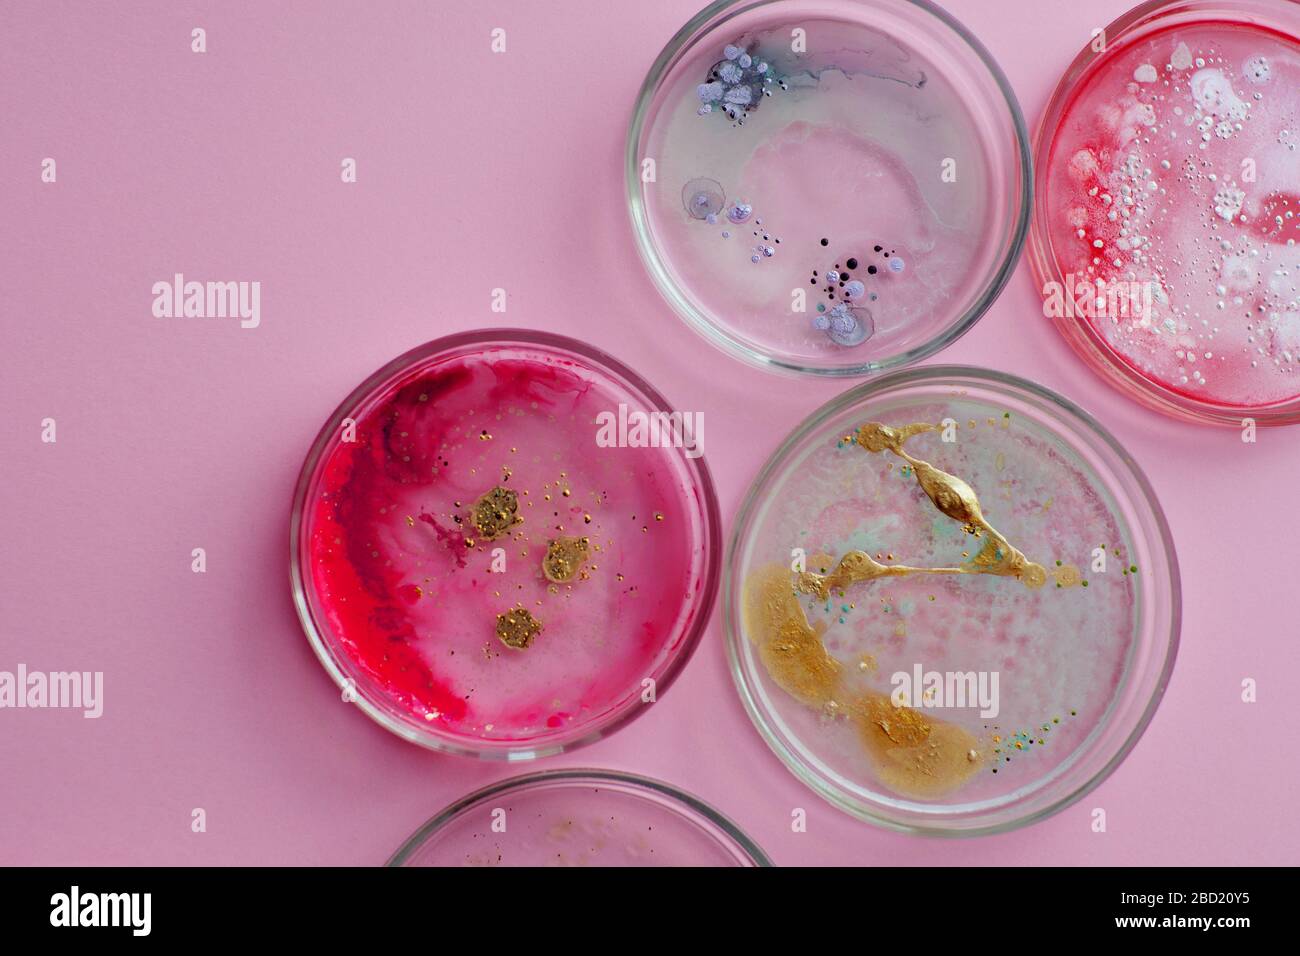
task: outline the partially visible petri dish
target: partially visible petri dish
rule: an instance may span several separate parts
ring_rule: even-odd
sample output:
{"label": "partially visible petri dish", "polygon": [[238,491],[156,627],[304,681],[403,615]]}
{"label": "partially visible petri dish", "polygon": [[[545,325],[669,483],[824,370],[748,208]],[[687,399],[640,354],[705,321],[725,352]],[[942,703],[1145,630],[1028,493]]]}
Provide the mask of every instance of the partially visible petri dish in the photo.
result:
{"label": "partially visible petri dish", "polygon": [[1044,293],[1046,311],[1076,351],[1108,382],[1139,402],[1180,420],[1237,426],[1247,417],[1265,425],[1300,422],[1300,144],[1300,6],[1292,0],[1162,0],[1137,7],[1111,24],[1072,62],[1045,110],[1036,140],[1037,185],[1029,261]]}
{"label": "partially visible petri dish", "polygon": [[564,751],[605,736],[644,711],[648,686],[660,700],[699,642],[718,589],[720,524],[714,488],[692,425],[632,369],[582,342],[546,333],[500,328],[448,336],[403,354],[365,380],[326,421],[307,457],[296,489],[291,522],[291,584],[301,623],[322,665],[358,708],[390,731],[433,750],[480,757],[519,760]]}
{"label": "partially visible petri dish", "polygon": [[738,826],[706,803],[670,785],[648,778],[615,771],[575,769],[539,772],[502,781],[462,798],[430,820],[406,841],[389,862],[388,866],[414,867],[463,866],[587,866],[610,867],[695,866],[771,866],[769,858]]}
{"label": "partially visible petri dish", "polygon": [[1180,584],[1173,541],[1154,492],[1132,459],[1095,421],[1066,400],[1023,379],[981,369],[941,366],[890,373],[851,390],[814,413],[781,445],[760,473],[739,511],[723,578],[730,667],[744,705],[765,740],[796,776],[834,805],[864,820],[899,831],[956,836],[1001,832],[1036,821],[1069,805],[1103,781],[1131,750],[1152,717],[1172,671],[1180,629]]}
{"label": "partially visible petri dish", "polygon": [[940,8],[920,0],[740,0],[713,3],[684,26],[657,57],[641,90],[628,135],[625,160],[629,207],[638,250],[659,291],[693,330],[735,357],[766,369],[827,376],[857,376],[914,363],[942,349],[967,331],[997,297],[1019,258],[1029,219],[1032,176],[1027,134],[1017,100],[998,66],[976,38]]}

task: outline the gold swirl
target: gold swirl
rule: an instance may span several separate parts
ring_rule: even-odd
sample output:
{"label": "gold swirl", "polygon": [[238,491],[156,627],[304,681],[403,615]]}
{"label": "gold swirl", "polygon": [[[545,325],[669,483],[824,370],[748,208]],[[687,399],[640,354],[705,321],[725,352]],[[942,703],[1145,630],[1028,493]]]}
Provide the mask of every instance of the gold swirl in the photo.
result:
{"label": "gold swirl", "polygon": [[909,454],[903,446],[915,434],[939,430],[939,426],[926,423],[916,423],[897,427],[871,422],[859,428],[853,440],[867,451],[874,453],[888,451],[904,459],[911,467],[918,484],[940,512],[961,524],[966,533],[985,538],[978,552],[960,566],[931,568],[881,564],[860,550],[845,553],[830,574],[802,573],[797,584],[799,591],[826,599],[831,591],[840,591],[857,582],[881,577],[920,574],[986,574],[1014,577],[1030,589],[1040,587],[1047,581],[1047,572],[1043,566],[1029,560],[985,519],[976,492],[967,482]]}
{"label": "gold swirl", "polygon": [[[889,452],[905,460],[921,488],[939,512],[960,523],[966,533],[984,540],[970,559],[954,567],[918,567],[884,564],[859,549],[845,553],[828,573],[792,572],[777,564],[760,568],[746,579],[742,625],[773,681],[800,702],[831,716],[844,714],[852,721],[882,783],[905,797],[935,799],[962,786],[987,759],[976,737],[955,724],[925,716],[919,710],[894,703],[888,694],[853,687],[843,664],[829,652],[822,639],[825,624],[810,625],[797,596],[802,592],[824,600],[858,582],[918,574],[985,574],[1013,577],[1029,588],[1039,588],[1047,581],[1047,570],[1021,553],[984,518],[976,492],[966,481],[906,452],[905,443],[916,435],[940,430],[941,426],[927,423],[892,426],[870,421],[850,439],[870,453]],[[1057,583],[1067,587],[1078,581],[1078,570],[1067,566],[1056,573]]]}

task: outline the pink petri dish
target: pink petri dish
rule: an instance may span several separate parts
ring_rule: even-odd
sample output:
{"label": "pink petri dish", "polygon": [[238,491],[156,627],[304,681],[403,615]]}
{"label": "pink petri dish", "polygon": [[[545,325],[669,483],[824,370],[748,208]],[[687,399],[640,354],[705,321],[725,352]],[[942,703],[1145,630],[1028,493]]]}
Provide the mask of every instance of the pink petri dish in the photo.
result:
{"label": "pink petri dish", "polygon": [[914,363],[946,346],[970,328],[997,296],[1018,259],[1029,221],[1031,176],[1028,138],[1016,99],[1000,70],[977,40],[942,10],[922,0],[723,0],[704,9],[673,37],[652,66],[636,105],[625,154],[629,208],[639,253],[658,289],[688,325],[727,353],[765,369],[824,376],[855,376]]}
{"label": "pink petri dish", "polygon": [[299,477],[291,523],[291,580],[299,616],[316,654],[349,700],[390,731],[430,749],[482,757],[522,759],[558,752],[600,738],[634,717],[667,689],[697,644],[717,591],[719,523],[713,485],[690,428],[636,429],[637,422],[673,420],[662,396],[624,365],[585,344],[555,335],[517,330],[488,330],[445,337],[408,352],[369,377],[338,408],[318,435]]}
{"label": "pink petri dish", "polygon": [[660,781],[615,771],[568,769],[531,774],[495,783],[452,804],[415,832],[389,862],[389,866],[414,867],[467,866],[559,866],[626,867],[688,866],[771,866],[764,852],[729,819],[704,802]]}
{"label": "pink petri dish", "polygon": [[1086,413],[1038,385],[1004,374],[967,367],[929,366],[890,373],[851,390],[815,412],[775,452],[756,479],[736,519],[725,571],[724,614],[732,673],[744,704],[764,739],[797,777],[838,808],[891,830],[951,836],[999,833],[1036,821],[1074,802],[1106,778],[1133,748],[1156,709],[1173,668],[1180,625],[1180,583],[1173,542],[1155,494],[1129,455]]}
{"label": "pink petri dish", "polygon": [[1072,63],[1046,108],[1036,142],[1038,179],[1029,256],[1051,318],[1086,362],[1120,390],[1152,408],[1189,421],[1239,425],[1247,417],[1265,425],[1300,422],[1300,141],[1300,6],[1290,0],[1178,1],[1142,4],[1107,27]]}

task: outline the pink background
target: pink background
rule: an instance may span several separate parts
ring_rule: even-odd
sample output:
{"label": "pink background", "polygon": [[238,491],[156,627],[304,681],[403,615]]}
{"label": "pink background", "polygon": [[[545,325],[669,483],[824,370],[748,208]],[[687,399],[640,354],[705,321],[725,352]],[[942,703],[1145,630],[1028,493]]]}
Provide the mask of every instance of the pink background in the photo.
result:
{"label": "pink background", "polygon": [[[0,299],[4,393],[0,669],[103,670],[105,716],[91,721],[72,711],[0,710],[0,863],[380,864],[422,821],[457,796],[521,768],[437,756],[398,740],[345,704],[309,650],[290,605],[286,531],[292,486],[309,442],[336,402],[375,368],[407,348],[449,332],[504,323],[577,335],[627,360],[681,408],[707,412],[708,451],[727,527],[758,465],[804,416],[845,386],[770,377],[705,346],[665,305],[638,263],[623,202],[622,157],[630,105],[651,61],[699,0],[514,3],[80,4],[9,2],[0,7]],[[521,769],[586,765],[636,770],[678,784],[725,810],[781,864],[1298,863],[1296,731],[1288,702],[1300,657],[1300,588],[1294,580],[1299,430],[1267,430],[1250,446],[1233,431],[1182,425],[1134,407],[1101,385],[1049,326],[1024,262],[999,301],[940,361],[988,365],[1042,382],[1097,414],[1146,469],[1172,524],[1183,569],[1185,620],[1180,656],[1166,699],[1134,753],[1097,792],[1050,820],[1010,835],[951,843],[884,833],[832,809],[794,779],[760,741],[731,686],[718,618],[679,682],[645,715],[608,741]],[[1070,58],[1126,1],[949,0],[948,6],[1002,63],[1032,125]],[[242,330],[234,320],[153,319],[151,283],[180,271],[193,278],[262,281],[262,327]],[[1244,677],[1259,680],[1259,703],[1239,701]],[[342,158],[357,158],[359,183],[340,182]],[[507,29],[508,53],[490,53],[489,31]],[[490,312],[490,290],[508,289],[508,313]],[[208,53],[190,53],[192,27],[207,29]],[[808,809],[808,832],[791,833],[791,808]],[[57,159],[58,183],[40,182],[42,158]],[[1091,832],[1091,808],[1107,809],[1108,833]],[[57,445],[39,441],[44,417],[57,419]],[[190,572],[193,547],[207,549],[208,573]],[[190,832],[194,807],[207,810],[207,833]]]}

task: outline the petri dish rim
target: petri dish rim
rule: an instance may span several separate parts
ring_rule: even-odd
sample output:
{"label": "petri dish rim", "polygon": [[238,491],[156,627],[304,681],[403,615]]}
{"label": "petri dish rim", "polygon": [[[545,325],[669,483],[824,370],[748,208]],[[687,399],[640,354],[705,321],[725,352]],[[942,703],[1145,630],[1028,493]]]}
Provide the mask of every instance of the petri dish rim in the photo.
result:
{"label": "petri dish rim", "polygon": [[[289,569],[291,594],[299,622],[318,660],[339,689],[348,689],[348,663],[336,653],[328,626],[318,620],[304,572],[305,507],[323,457],[344,418],[403,372],[436,355],[480,346],[520,344],[567,352],[602,373],[611,373],[656,410],[672,411],[663,394],[624,363],[600,349],[570,337],[542,331],[500,327],[452,333],[407,350],[369,375],[344,398],[321,426],[306,455],[294,488],[289,523]],[[645,708],[637,706],[617,708],[573,737],[524,745],[514,743],[474,746],[452,735],[434,734],[396,716],[368,697],[357,682],[353,704],[384,729],[408,741],[433,751],[483,759],[525,761],[569,751],[604,738],[635,719]],[[699,498],[702,539],[695,544],[704,554],[699,609],[687,634],[656,676],[656,700],[666,693],[695,652],[709,623],[721,581],[721,521],[716,490],[704,455],[684,462]]]}
{"label": "petri dish rim", "polygon": [[[1035,127],[1033,142],[1034,166],[1039,171],[1032,203],[1033,215],[1025,254],[1041,296],[1048,283],[1063,284],[1051,238],[1043,224],[1047,219],[1050,155],[1060,125],[1079,88],[1105,61],[1145,35],[1180,24],[1219,21],[1260,26],[1281,32],[1278,26],[1262,18],[1284,10],[1300,16],[1298,0],[1148,0],[1116,18],[1105,27],[1106,50],[1096,54],[1086,43],[1057,83]],[[1300,423],[1300,396],[1274,403],[1247,406],[1197,400],[1166,387],[1142,375],[1084,319],[1052,318],[1053,324],[1084,362],[1110,385],[1146,408],[1192,423],[1240,427],[1243,418],[1252,418],[1264,426]],[[1291,34],[1299,44],[1300,35]]]}
{"label": "petri dish rim", "polygon": [[[830,400],[805,418],[775,449],[756,474],[736,513],[723,570],[723,625],[729,668],[743,707],[765,742],[792,774],[829,803],[852,816],[888,830],[917,835],[953,838],[991,835],[1006,832],[1043,820],[1075,803],[1104,782],[1132,751],[1152,720],[1170,680],[1179,647],[1182,615],[1181,577],[1172,533],[1148,478],[1131,456],[1095,418],[1070,400],[1042,386],[1011,374],[972,366],[940,365],[896,371],[867,381]],[[956,826],[940,824],[943,814],[935,811],[931,820],[892,817],[819,778],[811,765],[820,762],[816,755],[795,753],[776,730],[777,719],[766,714],[740,653],[747,641],[739,624],[738,576],[748,531],[761,505],[764,491],[790,455],[807,437],[846,410],[872,396],[900,386],[931,383],[954,388],[964,381],[1011,395],[1021,393],[1080,425],[1121,466],[1137,493],[1135,498],[1151,523],[1152,545],[1165,557],[1168,588],[1167,633],[1163,640],[1163,659],[1152,679],[1152,690],[1135,722],[1105,762],[1080,785],[1023,814],[1009,815],[997,812],[967,814]],[[1107,727],[1101,723],[1089,739]],[[1135,643],[1130,658],[1140,649]]]}
{"label": "petri dish rim", "polygon": [[715,0],[681,27],[656,57],[636,97],[625,146],[625,186],[628,209],[638,255],[659,292],[690,328],[721,350],[753,366],[780,373],[841,378],[853,378],[910,366],[948,347],[968,331],[1000,296],[1021,258],[1029,230],[1034,192],[1034,173],[1028,128],[1014,90],[989,50],[951,14],[928,0],[898,0],[930,15],[975,53],[1006,102],[1015,136],[1015,152],[1019,165],[1019,188],[1007,252],[972,307],[926,343],[883,360],[833,367],[822,367],[791,361],[754,349],[717,327],[678,287],[666,267],[653,238],[649,217],[639,186],[640,146],[649,112],[659,86],[700,32],[719,26],[740,12],[780,3],[787,0]]}
{"label": "petri dish rim", "polygon": [[773,867],[771,859],[742,829],[723,813],[704,801],[668,783],[646,776],[620,771],[585,768],[566,768],[535,772],[505,779],[485,786],[454,801],[427,821],[409,837],[384,865],[388,867],[402,867],[430,840],[442,829],[476,806],[491,798],[547,786],[567,787],[604,784],[618,786],[638,794],[647,794],[668,799],[660,804],[670,806],[674,812],[693,823],[739,859],[748,860],[747,866]]}

